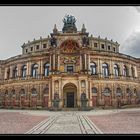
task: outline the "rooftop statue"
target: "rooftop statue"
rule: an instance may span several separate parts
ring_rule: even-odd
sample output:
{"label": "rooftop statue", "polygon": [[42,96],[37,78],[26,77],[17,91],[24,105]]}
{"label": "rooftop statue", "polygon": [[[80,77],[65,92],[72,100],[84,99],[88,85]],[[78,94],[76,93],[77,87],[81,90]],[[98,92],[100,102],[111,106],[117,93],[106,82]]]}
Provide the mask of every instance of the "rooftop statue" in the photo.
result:
{"label": "rooftop statue", "polygon": [[75,25],[76,20],[74,16],[70,15],[66,15],[63,19],[63,21],[64,25],[62,31],[63,29],[63,33],[64,32],[70,33],[77,32],[77,29]]}
{"label": "rooftop statue", "polygon": [[66,15],[63,19],[64,24],[70,24],[74,25],[76,21],[75,17],[70,15]]}

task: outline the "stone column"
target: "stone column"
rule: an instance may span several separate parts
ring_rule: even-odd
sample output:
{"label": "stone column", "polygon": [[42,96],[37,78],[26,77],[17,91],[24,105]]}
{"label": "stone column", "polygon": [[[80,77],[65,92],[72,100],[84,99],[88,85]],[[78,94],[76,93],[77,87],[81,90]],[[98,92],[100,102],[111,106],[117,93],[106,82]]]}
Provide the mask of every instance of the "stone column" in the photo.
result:
{"label": "stone column", "polygon": [[55,70],[55,54],[53,54],[53,70]]}
{"label": "stone column", "polygon": [[100,77],[103,77],[102,66],[102,60],[99,60],[99,65],[100,69],[99,67],[100,73]]}
{"label": "stone column", "polygon": [[17,74],[18,78],[22,77],[21,76],[21,64],[18,64],[17,67],[17,71],[18,69]]}
{"label": "stone column", "polygon": [[81,105],[80,97],[81,95],[81,81],[82,80],[78,79],[78,86],[77,99],[77,106],[80,107]]}
{"label": "stone column", "polygon": [[85,71],[87,68],[87,55],[85,53]]}
{"label": "stone column", "polygon": [[31,61],[27,62],[27,78],[29,79],[31,75],[31,62],[29,62]]}
{"label": "stone column", "polygon": [[114,66],[115,63],[112,61],[111,60],[112,70],[112,77],[110,78],[114,78],[115,77]]}
{"label": "stone column", "polygon": [[97,94],[98,98],[98,102],[97,100],[98,104],[99,107],[101,103],[101,98],[102,94],[101,96],[102,92],[101,94],[102,90],[101,85],[102,87],[101,82],[99,82],[98,87],[98,94],[97,92],[98,96]]}
{"label": "stone column", "polygon": [[89,106],[89,104],[90,98],[88,92],[89,94],[89,90],[88,81],[86,78],[85,83],[85,88],[86,92],[85,90],[86,94],[86,98],[89,99],[87,103],[87,106]]}
{"label": "stone column", "polygon": [[138,67],[134,66],[134,70],[135,74],[134,72],[135,77],[138,77],[137,68]]}
{"label": "stone column", "polygon": [[51,80],[49,82],[49,98],[48,107],[51,107],[52,105],[52,93]]}
{"label": "stone column", "polygon": [[4,75],[4,79],[7,79],[7,72],[8,68],[5,68]]}
{"label": "stone column", "polygon": [[92,84],[90,80],[89,82],[89,106],[92,107],[92,89],[91,91],[92,88]]}
{"label": "stone column", "polygon": [[132,76],[131,63],[128,67],[128,76]]}
{"label": "stone column", "polygon": [[59,53],[57,58],[58,60],[57,70],[59,71],[60,69],[60,58]]}
{"label": "stone column", "polygon": [[13,66],[10,66],[10,78],[13,78]]}
{"label": "stone column", "polygon": [[59,107],[62,108],[63,106],[63,99],[62,92],[64,91],[61,90],[62,84],[61,79],[59,79],[59,94],[60,102]]}
{"label": "stone column", "polygon": [[52,62],[51,58],[52,60],[51,55],[50,53],[49,59],[50,63],[49,61],[50,65],[50,73],[52,70]]}
{"label": "stone column", "polygon": [[52,87],[52,99],[54,99],[54,85],[55,83],[53,79],[52,80],[52,85],[51,83]]}
{"label": "stone column", "polygon": [[80,54],[80,72],[82,69],[82,58]]}
{"label": "stone column", "polygon": [[100,61],[98,58],[97,63],[97,73],[99,78],[101,72],[100,71],[100,66],[101,68],[100,64],[99,60]]}
{"label": "stone column", "polygon": [[38,98],[39,102],[42,102],[42,90],[43,88],[41,84],[39,84],[39,100]]}
{"label": "stone column", "polygon": [[43,74],[43,60],[40,60],[39,65],[39,77],[42,78]]}
{"label": "stone column", "polygon": [[88,54],[88,64],[87,62],[88,66],[88,74],[91,74],[90,67],[90,54]]}
{"label": "stone column", "polygon": [[109,69],[109,73],[110,75],[111,73],[110,78],[112,78],[113,74],[114,67],[112,65],[112,61],[110,59],[110,63],[108,64],[110,64]]}

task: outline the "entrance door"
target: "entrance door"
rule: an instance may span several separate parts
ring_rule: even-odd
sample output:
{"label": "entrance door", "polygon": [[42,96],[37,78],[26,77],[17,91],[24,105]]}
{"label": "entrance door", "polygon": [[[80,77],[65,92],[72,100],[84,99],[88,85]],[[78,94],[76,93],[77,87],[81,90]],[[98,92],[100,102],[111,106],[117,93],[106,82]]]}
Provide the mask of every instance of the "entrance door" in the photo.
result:
{"label": "entrance door", "polygon": [[67,92],[67,107],[74,108],[74,92]]}

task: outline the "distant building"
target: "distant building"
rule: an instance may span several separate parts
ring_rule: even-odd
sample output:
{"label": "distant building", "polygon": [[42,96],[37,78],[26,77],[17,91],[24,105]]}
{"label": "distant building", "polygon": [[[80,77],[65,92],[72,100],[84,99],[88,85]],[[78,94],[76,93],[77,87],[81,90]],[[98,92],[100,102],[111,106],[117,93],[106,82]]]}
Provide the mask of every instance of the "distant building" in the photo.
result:
{"label": "distant building", "polygon": [[140,83],[140,59],[119,53],[119,44],[111,40],[103,39],[99,37],[89,36],[84,25],[80,31],[77,31],[76,24],[75,26],[76,19],[72,16],[67,15],[63,20],[64,24],[62,31],[59,32],[55,24],[52,34],[46,38],[39,37],[41,38],[39,40],[27,41],[29,42],[22,45],[22,54],[5,60],[0,60],[0,106],[6,108],[78,108],[85,107],[92,108],[100,106],[104,106],[117,107],[130,104],[134,105],[139,103]]}

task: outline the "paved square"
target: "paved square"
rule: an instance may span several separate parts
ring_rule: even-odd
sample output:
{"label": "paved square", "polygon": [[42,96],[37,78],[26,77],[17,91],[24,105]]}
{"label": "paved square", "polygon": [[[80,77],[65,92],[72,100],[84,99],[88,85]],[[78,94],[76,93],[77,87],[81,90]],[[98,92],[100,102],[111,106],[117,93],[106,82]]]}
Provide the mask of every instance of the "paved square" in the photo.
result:
{"label": "paved square", "polygon": [[63,111],[53,112],[42,110],[7,110],[1,109],[0,112],[0,134],[139,134],[140,132],[140,109],[130,109],[110,110],[103,110],[81,111]]}

